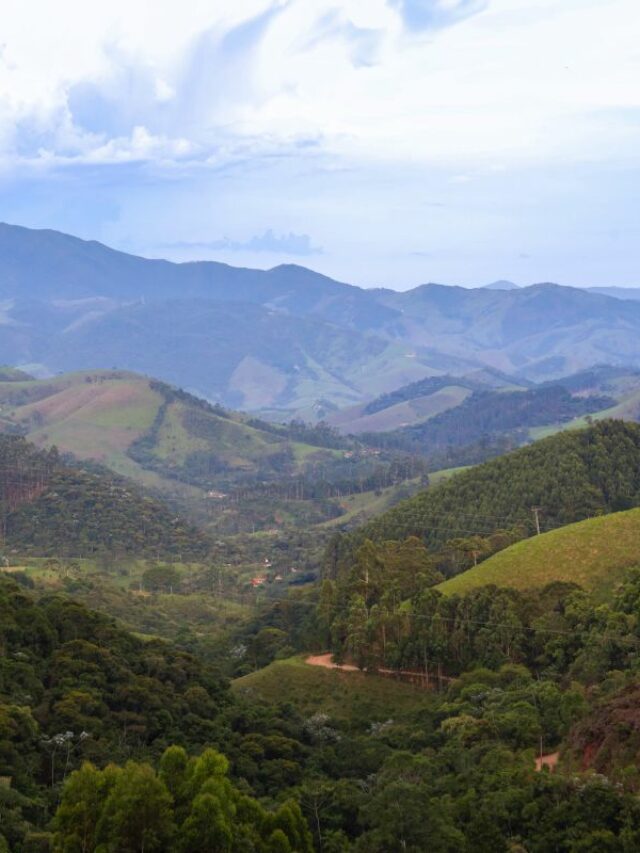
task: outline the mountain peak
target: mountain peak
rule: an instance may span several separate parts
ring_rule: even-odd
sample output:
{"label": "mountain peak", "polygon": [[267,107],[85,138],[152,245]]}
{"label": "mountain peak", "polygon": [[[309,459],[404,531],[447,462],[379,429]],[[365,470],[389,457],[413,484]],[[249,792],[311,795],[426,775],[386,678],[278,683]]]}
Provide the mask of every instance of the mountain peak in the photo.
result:
{"label": "mountain peak", "polygon": [[484,286],[483,289],[492,290],[498,290],[505,291],[516,290],[520,289],[520,286],[508,280],[498,280]]}

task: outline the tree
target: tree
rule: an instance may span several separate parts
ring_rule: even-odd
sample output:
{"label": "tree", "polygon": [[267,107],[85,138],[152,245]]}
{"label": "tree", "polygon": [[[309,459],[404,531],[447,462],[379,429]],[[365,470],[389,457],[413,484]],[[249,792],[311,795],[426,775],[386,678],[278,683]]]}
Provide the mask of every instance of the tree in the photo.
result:
{"label": "tree", "polygon": [[156,775],[152,766],[128,762],[119,774],[104,804],[103,810],[97,829],[98,840],[104,845],[105,853],[150,853],[166,851],[175,830],[172,809],[172,798],[164,783]]}
{"label": "tree", "polygon": [[197,796],[194,800],[189,815],[180,829],[179,835],[180,839],[179,848],[186,853],[197,851],[201,853],[219,853],[230,850],[233,838],[232,825],[228,816],[224,811],[218,798],[211,794],[205,793]]}
{"label": "tree", "polygon": [[97,828],[104,801],[121,771],[111,766],[102,772],[89,762],[85,762],[80,769],[72,773],[64,787],[62,797],[54,819],[54,852],[59,853],[91,853],[96,849]]}

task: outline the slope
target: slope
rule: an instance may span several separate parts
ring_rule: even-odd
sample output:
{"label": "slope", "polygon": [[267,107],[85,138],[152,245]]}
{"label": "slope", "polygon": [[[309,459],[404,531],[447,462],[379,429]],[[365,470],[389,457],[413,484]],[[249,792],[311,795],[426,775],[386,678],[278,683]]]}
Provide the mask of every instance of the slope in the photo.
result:
{"label": "slope", "polygon": [[448,595],[463,594],[479,587],[489,585],[519,589],[542,588],[553,582],[574,583],[602,597],[610,594],[629,568],[640,565],[640,508],[589,519],[563,527],[517,543],[491,557],[477,566],[440,584],[436,589]]}
{"label": "slope", "polygon": [[212,547],[207,537],[168,509],[165,505],[147,496],[132,482],[115,476],[106,470],[89,470],[62,463],[56,451],[42,451],[19,436],[0,436],[0,506],[4,548],[14,552],[71,557],[87,556],[109,552],[114,555],[133,554],[190,559],[203,559]]}
{"label": "slope", "polygon": [[510,434],[544,425],[568,422],[573,419],[611,408],[617,403],[612,397],[571,395],[562,385],[556,384],[516,391],[504,390],[494,391],[478,390],[462,395],[457,405],[452,405],[428,418],[380,435],[378,439],[381,446],[398,448],[410,452],[428,454],[447,448],[467,446],[503,434]]}
{"label": "slope", "polygon": [[329,571],[334,573],[350,564],[354,550],[367,537],[375,541],[400,540],[410,536],[420,536],[430,547],[438,548],[451,538],[468,535],[485,535],[498,530],[522,524],[532,530],[531,507],[542,506],[543,527],[556,527],[585,519],[598,513],[616,511],[640,505],[640,425],[613,420],[604,421],[586,429],[558,434],[455,475],[445,482],[404,501],[375,520],[339,540],[328,557]]}
{"label": "slope", "polygon": [[234,693],[247,698],[281,704],[290,704],[302,714],[326,714],[337,720],[348,722],[351,727],[370,728],[373,722],[383,722],[390,719],[402,719],[432,705],[434,700],[427,692],[411,685],[382,677],[369,676],[361,672],[346,672],[309,665],[300,657],[275,661],[264,668],[235,680],[231,686]]}

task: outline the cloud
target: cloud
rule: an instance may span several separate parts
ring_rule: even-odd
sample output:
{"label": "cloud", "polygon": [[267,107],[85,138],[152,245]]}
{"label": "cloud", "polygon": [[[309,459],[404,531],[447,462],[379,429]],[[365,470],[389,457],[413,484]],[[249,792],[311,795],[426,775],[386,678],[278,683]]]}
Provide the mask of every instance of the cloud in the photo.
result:
{"label": "cloud", "polygon": [[369,67],[378,63],[381,59],[382,48],[384,41],[384,30],[380,28],[364,27],[357,25],[346,16],[343,10],[332,9],[320,17],[300,44],[299,51],[310,51],[324,43],[339,40],[345,45],[350,55],[351,61],[354,67]]}
{"label": "cloud", "polygon": [[301,256],[323,255],[323,248],[312,245],[311,237],[306,234],[296,234],[292,232],[287,234],[277,235],[272,229],[268,229],[261,235],[256,235],[245,241],[235,241],[227,238],[211,241],[183,241],[170,244],[170,248],[216,250],[246,252],[265,252]]}
{"label": "cloud", "polygon": [[486,9],[489,4],[489,0],[390,0],[391,6],[399,11],[406,27],[410,30],[417,31],[437,29],[450,26],[461,21]]}

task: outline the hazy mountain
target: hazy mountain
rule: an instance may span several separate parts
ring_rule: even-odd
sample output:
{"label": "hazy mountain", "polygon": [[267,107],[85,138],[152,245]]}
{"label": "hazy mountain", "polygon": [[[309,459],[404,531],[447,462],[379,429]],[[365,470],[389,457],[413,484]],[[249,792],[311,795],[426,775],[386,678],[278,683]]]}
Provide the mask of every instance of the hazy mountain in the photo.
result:
{"label": "hazy mountain", "polygon": [[596,287],[592,288],[586,288],[587,292],[610,296],[622,300],[632,300],[636,301],[640,300],[640,288],[608,287]]}
{"label": "hazy mountain", "polygon": [[484,289],[491,290],[507,291],[520,289],[520,286],[510,281],[506,280],[499,280],[484,286]]}
{"label": "hazy mountain", "polygon": [[404,293],[383,289],[363,290],[297,266],[285,265],[267,271],[235,268],[215,262],[179,263],[136,257],[53,231],[0,225],[0,362],[46,375],[64,370],[118,367],[152,374],[234,407],[317,417],[345,407],[355,406],[396,388],[438,374],[462,375],[489,367],[536,381],[555,378],[597,364],[640,366],[640,304],[585,290],[543,284],[509,290],[490,288],[467,289],[427,283]]}

